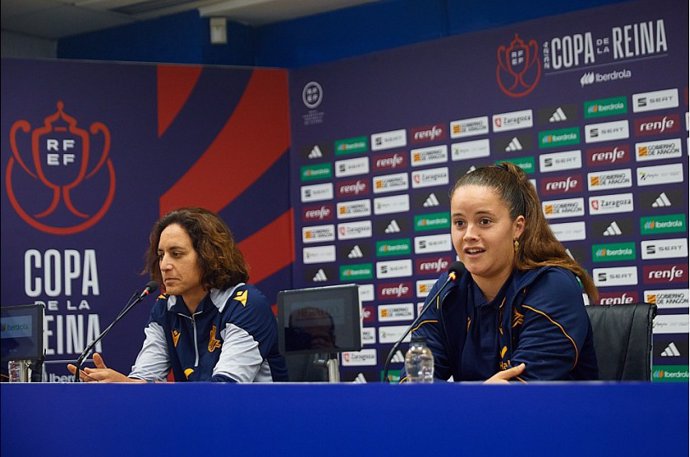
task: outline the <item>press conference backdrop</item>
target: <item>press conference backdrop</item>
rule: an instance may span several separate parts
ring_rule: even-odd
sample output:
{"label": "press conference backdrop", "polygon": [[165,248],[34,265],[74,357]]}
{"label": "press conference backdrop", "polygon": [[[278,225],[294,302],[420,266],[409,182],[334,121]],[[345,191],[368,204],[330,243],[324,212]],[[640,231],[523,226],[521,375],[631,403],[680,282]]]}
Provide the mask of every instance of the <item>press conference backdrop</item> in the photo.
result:
{"label": "press conference backdrop", "polygon": [[[360,282],[364,304],[365,350],[342,355],[342,380],[377,380],[385,354],[403,327],[411,321],[428,288],[454,257],[449,241],[448,188],[456,177],[477,165],[513,159],[527,170],[545,201],[544,210],[561,241],[594,275],[605,302],[655,301],[660,308],[655,337],[655,375],[657,380],[687,380],[687,170],[688,54],[687,3],[665,0],[594,9],[295,71],[57,61],[2,60],[2,306],[38,302],[46,304],[48,381],[65,381],[64,360],[74,359],[88,342],[111,321],[133,291],[147,281],[140,274],[150,226],[160,214],[181,205],[202,205],[219,212],[232,228],[251,265],[251,279],[273,300],[280,289],[344,282]],[[99,346],[111,367],[127,371],[137,353],[152,299],[138,306]],[[394,372],[403,361],[399,353],[393,361]],[[294,245],[290,226],[294,210]]]}
{"label": "press conference backdrop", "polygon": [[[449,188],[459,176],[481,165],[510,160],[524,169],[538,190],[548,222],[569,253],[589,270],[605,304],[648,301],[660,307],[654,330],[654,381],[688,380],[688,240],[687,236],[688,138],[688,5],[686,1],[665,0],[623,4],[528,22],[485,32],[458,36],[411,47],[293,71],[289,82],[292,126],[291,199],[295,214],[295,287],[352,282],[360,283],[364,320],[364,350],[341,355],[343,380],[378,381],[387,352],[416,314],[435,279],[455,260],[450,238]],[[400,370],[403,360],[402,351],[393,357],[392,374]]]}
{"label": "press conference backdrop", "polygon": [[[40,302],[46,305],[47,381],[66,381],[65,360],[73,360],[95,336],[111,322],[135,289],[144,286],[149,279],[141,275],[149,230],[159,215],[179,206],[196,205],[218,211],[232,230],[251,266],[250,277],[274,304],[277,292],[291,282],[292,247],[287,175],[289,142],[287,72],[282,70],[51,61],[2,60],[2,306]],[[128,373],[143,340],[143,330],[154,298],[149,298],[132,311],[97,348],[110,366]]]}

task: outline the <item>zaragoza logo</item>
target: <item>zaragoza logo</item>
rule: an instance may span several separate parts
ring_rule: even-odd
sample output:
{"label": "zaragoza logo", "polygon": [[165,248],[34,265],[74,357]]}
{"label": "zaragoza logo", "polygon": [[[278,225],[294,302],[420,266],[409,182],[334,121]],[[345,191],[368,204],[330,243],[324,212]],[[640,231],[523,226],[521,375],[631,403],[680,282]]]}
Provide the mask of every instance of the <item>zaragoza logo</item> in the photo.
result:
{"label": "zaragoza logo", "polygon": [[539,48],[537,42],[533,39],[526,43],[516,33],[514,38],[508,47],[502,45],[497,48],[497,63],[496,72],[497,82],[501,90],[508,96],[517,98],[525,96],[532,92],[540,80],[542,67],[539,57]]}
{"label": "zaragoza logo", "polygon": [[87,130],[77,127],[77,119],[65,113],[63,101],[58,101],[56,112],[44,118],[43,127],[33,128],[27,120],[17,120],[11,127],[9,137],[12,154],[8,161],[5,173],[8,199],[16,212],[26,223],[40,231],[56,235],[67,235],[79,233],[93,226],[100,221],[109,209],[115,194],[115,171],[111,160],[108,156],[111,142],[109,129],[101,122],[93,122]]}

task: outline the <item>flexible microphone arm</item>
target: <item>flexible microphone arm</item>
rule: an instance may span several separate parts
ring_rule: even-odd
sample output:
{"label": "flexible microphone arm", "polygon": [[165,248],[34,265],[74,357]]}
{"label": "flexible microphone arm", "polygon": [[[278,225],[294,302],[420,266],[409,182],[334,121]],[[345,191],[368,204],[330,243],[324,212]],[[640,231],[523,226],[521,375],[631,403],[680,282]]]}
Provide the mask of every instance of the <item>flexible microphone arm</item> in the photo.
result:
{"label": "flexible microphone arm", "polygon": [[444,283],[430,299],[425,304],[415,320],[413,321],[400,338],[393,346],[389,352],[384,365],[383,376],[383,383],[389,383],[388,372],[390,363],[395,352],[406,337],[417,325],[421,320],[424,314],[427,310],[449,283],[453,282],[462,276],[466,270],[464,266],[461,262],[457,261],[450,266],[448,277]]}
{"label": "flexible microphone arm", "polygon": [[85,359],[98,342],[102,340],[115,324],[121,320],[135,305],[139,303],[152,292],[155,292],[159,286],[156,281],[149,281],[141,293],[137,296],[136,292],[130,299],[122,310],[108,327],[102,332],[87,346],[76,361],[75,382],[80,382],[80,371]]}

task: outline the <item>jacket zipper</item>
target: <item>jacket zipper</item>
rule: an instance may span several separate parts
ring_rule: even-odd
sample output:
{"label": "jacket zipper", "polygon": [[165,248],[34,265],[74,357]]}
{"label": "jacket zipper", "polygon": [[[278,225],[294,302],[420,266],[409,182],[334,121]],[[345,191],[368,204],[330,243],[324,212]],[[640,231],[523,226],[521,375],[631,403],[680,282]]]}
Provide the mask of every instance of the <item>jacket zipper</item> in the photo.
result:
{"label": "jacket zipper", "polygon": [[190,316],[182,314],[183,313],[178,313],[179,316],[189,319],[192,321],[193,332],[194,338],[195,360],[194,367],[197,368],[199,364],[199,354],[198,345],[197,332],[196,321],[195,316],[202,313],[200,312],[196,312]]}

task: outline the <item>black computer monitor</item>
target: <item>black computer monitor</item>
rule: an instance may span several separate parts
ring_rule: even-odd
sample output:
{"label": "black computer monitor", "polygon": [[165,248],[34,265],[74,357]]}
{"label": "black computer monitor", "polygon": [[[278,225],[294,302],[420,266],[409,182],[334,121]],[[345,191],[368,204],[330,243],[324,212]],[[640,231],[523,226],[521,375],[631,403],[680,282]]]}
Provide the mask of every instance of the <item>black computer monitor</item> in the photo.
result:
{"label": "black computer monitor", "polygon": [[2,365],[5,369],[9,360],[25,360],[38,361],[44,358],[44,306],[40,304],[26,305],[0,307],[0,349]]}
{"label": "black computer monitor", "polygon": [[279,349],[282,354],[300,354],[331,353],[349,351],[358,351],[362,349],[361,336],[362,330],[359,294],[357,284],[340,285],[290,290],[278,292]]}

